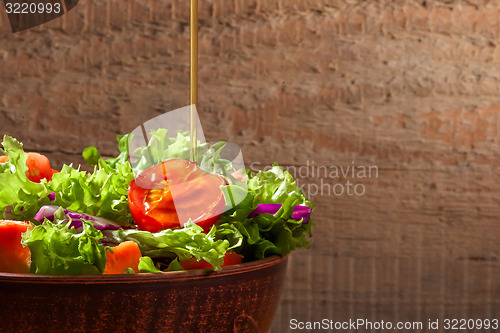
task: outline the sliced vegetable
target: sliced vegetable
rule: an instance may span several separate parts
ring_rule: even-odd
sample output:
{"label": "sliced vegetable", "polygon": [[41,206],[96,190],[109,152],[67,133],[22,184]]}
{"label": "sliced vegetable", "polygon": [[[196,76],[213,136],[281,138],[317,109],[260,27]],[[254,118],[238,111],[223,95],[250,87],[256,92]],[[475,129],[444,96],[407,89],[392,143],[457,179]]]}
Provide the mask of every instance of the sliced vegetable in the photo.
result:
{"label": "sliced vegetable", "polygon": [[45,222],[39,225],[23,234],[22,240],[22,244],[29,247],[31,254],[31,258],[32,262],[30,271],[35,274],[74,275],[85,275],[102,274],[105,268],[107,247],[103,246],[100,242],[102,235],[101,231],[95,229],[90,221],[82,220],[83,224],[81,230],[71,227],[71,222],[65,223],[60,223],[57,219],[54,224],[46,219]]}
{"label": "sliced vegetable", "polygon": [[131,182],[128,193],[130,211],[135,222],[141,230],[153,232],[182,227],[190,220],[202,227],[207,233],[217,220],[224,208],[225,202],[221,186],[226,184],[222,177],[208,173],[200,169],[196,164],[180,159],[171,159],[147,169]]}
{"label": "sliced vegetable", "polygon": [[93,173],[89,173],[64,165],[60,173],[53,175],[52,181],[46,184],[50,191],[55,193],[55,200],[49,204],[63,207],[67,209],[91,215],[103,217],[120,223],[120,225],[126,226],[133,223],[128,206],[127,189],[130,182],[134,177],[129,163],[121,164],[117,164],[116,168],[109,167],[101,158]]}
{"label": "sliced vegetable", "polygon": [[32,219],[34,215],[38,212],[39,208],[45,204],[49,204],[50,200],[46,197],[53,191],[49,191],[46,187],[47,183],[36,183],[29,180],[26,175],[28,168],[26,164],[27,157],[22,148],[22,144],[14,138],[5,135],[2,142],[3,149],[0,149],[8,158],[6,162],[0,164],[0,218],[23,221]]}
{"label": "sliced vegetable", "polygon": [[50,163],[47,157],[38,153],[27,153],[27,159],[26,163],[28,167],[27,176],[31,181],[35,182],[39,182],[43,179],[52,180],[53,171],[50,165]]}
{"label": "sliced vegetable", "polygon": [[[307,224],[309,222],[311,213],[312,212],[312,208],[305,206],[300,205],[296,205],[291,218],[297,221],[302,221],[303,224]],[[275,214],[282,208],[282,204],[259,204],[255,210],[250,213],[249,218],[254,217],[259,214]]]}
{"label": "sliced vegetable", "polygon": [[230,174],[236,179],[241,181],[245,181],[245,178],[240,172],[236,171]]}
{"label": "sliced vegetable", "polygon": [[132,229],[107,230],[103,232],[104,235],[103,242],[111,246],[129,240],[136,242],[139,246],[143,255],[155,258],[164,258],[173,260],[177,257],[181,260],[188,259],[194,257],[200,260],[205,260],[211,264],[218,270],[223,263],[225,254],[229,248],[229,244],[228,240],[215,238],[215,228],[212,228],[209,233],[205,234],[200,226],[190,223],[182,229],[168,229],[155,233]]}
{"label": "sliced vegetable", "polygon": [[47,196],[51,202],[55,201],[55,192],[51,193]]}
{"label": "sliced vegetable", "polygon": [[114,247],[113,246],[112,251],[108,250],[106,254],[107,258],[105,268],[103,274],[122,274],[129,268],[133,269],[135,273],[139,273],[139,265],[141,254],[139,247],[135,242],[131,241],[126,241]]}
{"label": "sliced vegetable", "polygon": [[[212,269],[213,267],[212,265],[204,260],[198,260],[195,258],[190,258],[192,259],[187,259],[179,261],[180,266],[185,270],[206,269]],[[243,263],[242,262],[243,256],[233,252],[226,252],[222,266],[229,266]]]}
{"label": "sliced vegetable", "polygon": [[[57,172],[51,168],[50,163],[47,157],[38,153],[29,152],[25,154],[27,155],[26,164],[28,168],[26,175],[30,181],[40,183],[42,179],[51,180],[53,174]],[[9,156],[0,156],[0,163],[5,163],[9,160]]]}
{"label": "sliced vegetable", "polygon": [[4,221],[0,221],[0,272],[17,273],[29,273],[30,269],[30,252],[29,248],[25,247],[21,244],[22,234],[26,232],[28,228],[31,228],[28,222],[12,221],[2,220]]}
{"label": "sliced vegetable", "polygon": [[101,231],[106,230],[115,230],[120,229],[120,226],[116,223],[108,219],[91,215],[81,213],[62,208],[62,207],[52,205],[48,205],[42,207],[39,212],[35,215],[34,219],[40,223],[41,223],[46,219],[54,223],[58,210],[62,214],[60,222],[65,223],[70,222],[70,227],[77,228],[75,229],[81,228],[83,224],[83,220],[92,221],[94,228]]}
{"label": "sliced vegetable", "polygon": [[[273,165],[270,170],[260,172],[255,175],[249,173],[248,190],[248,197],[234,209],[223,214],[216,225],[217,238],[226,239],[230,242],[232,250],[243,255],[247,261],[264,258],[275,254],[282,255],[289,253],[297,248],[308,248],[310,245],[311,227],[315,224],[310,217],[308,224],[303,224],[297,216],[293,216],[297,205],[308,207],[313,210],[314,204],[308,200],[302,191],[296,184],[292,176],[277,165]],[[264,212],[268,212],[271,207],[279,210],[269,214],[255,214],[260,210],[266,208]],[[251,215],[261,204],[265,204],[256,213]],[[275,206],[267,206],[267,204],[278,204]]]}
{"label": "sliced vegetable", "polygon": [[34,221],[33,218],[42,206],[51,204],[91,215],[104,217],[120,223],[120,225],[127,226],[134,224],[128,206],[127,189],[134,176],[129,162],[117,163],[112,167],[101,159],[97,160],[97,165],[93,173],[84,172],[67,165],[63,166],[61,172],[53,174],[51,181],[39,183],[31,182],[26,175],[28,169],[26,165],[27,155],[23,150],[20,142],[8,136],[4,136],[2,152],[8,157],[7,162],[0,163],[0,216],[6,219]]}

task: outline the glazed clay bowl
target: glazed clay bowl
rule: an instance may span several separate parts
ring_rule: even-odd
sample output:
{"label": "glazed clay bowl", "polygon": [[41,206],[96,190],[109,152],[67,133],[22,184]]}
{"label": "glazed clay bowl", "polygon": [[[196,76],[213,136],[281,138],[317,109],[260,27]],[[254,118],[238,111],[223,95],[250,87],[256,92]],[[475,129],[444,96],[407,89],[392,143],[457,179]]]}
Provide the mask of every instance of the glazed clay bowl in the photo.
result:
{"label": "glazed clay bowl", "polygon": [[248,333],[269,331],[277,305],[286,270],[287,257],[274,257],[229,267],[217,272],[203,270],[154,274],[86,276],[46,276],[0,273],[0,332],[167,332],[171,333],[184,332],[237,332]]}

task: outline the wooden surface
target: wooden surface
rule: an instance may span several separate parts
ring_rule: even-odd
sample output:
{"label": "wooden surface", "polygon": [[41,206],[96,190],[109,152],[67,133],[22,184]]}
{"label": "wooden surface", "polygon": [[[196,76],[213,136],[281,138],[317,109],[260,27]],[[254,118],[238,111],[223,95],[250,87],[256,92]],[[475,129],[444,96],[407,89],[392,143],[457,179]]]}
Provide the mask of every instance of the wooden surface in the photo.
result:
{"label": "wooden surface", "polygon": [[[264,167],[274,162],[303,171],[299,182],[314,193],[316,188],[324,190],[311,197],[318,205],[313,249],[295,253],[291,258],[285,290],[272,332],[288,332],[290,319],[319,320],[326,318],[339,321],[361,318],[384,321],[500,317],[499,243],[500,189],[500,95],[500,5],[491,1],[428,1],[214,0],[200,2],[200,116],[208,141],[228,140],[241,146],[248,165]],[[86,0],[61,19],[23,33],[11,34],[5,14],[0,14],[0,129],[24,142],[27,149],[46,152],[58,167],[64,162],[81,163],[80,153],[87,145],[95,145],[107,155],[116,154],[115,135],[129,131],[150,118],[189,103],[189,2],[177,0]],[[340,178],[311,172],[317,167],[377,166],[378,177],[365,178],[355,177]],[[365,186],[364,196],[334,195],[327,189],[347,181]]]}

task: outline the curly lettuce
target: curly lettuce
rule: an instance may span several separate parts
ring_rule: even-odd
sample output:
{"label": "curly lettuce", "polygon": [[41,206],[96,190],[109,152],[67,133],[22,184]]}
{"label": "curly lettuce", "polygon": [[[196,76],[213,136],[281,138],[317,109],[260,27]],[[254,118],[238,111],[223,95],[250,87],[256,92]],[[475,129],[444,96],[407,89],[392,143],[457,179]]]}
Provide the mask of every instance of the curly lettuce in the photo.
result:
{"label": "curly lettuce", "polygon": [[128,163],[118,163],[115,168],[111,167],[100,158],[93,174],[78,170],[66,165],[62,168],[61,172],[53,175],[52,181],[47,184],[50,191],[55,193],[55,199],[51,204],[90,215],[101,216],[126,225],[133,224],[128,204],[128,186],[134,177],[131,169]]}
{"label": "curly lettuce", "polygon": [[[26,165],[26,154],[21,143],[12,137],[4,136],[2,152],[10,158],[4,163],[0,163],[0,214],[4,219],[29,220],[35,223],[33,219],[41,207],[47,205],[54,205],[92,215],[101,216],[128,225],[133,223],[128,206],[128,196],[127,191],[129,183],[133,180],[134,176],[128,161],[115,163],[113,168],[101,158],[97,158],[94,172],[90,173],[65,165],[59,173],[54,174],[51,181],[44,180],[40,183],[30,181],[25,174],[28,169]],[[54,198],[47,197],[54,192]]]}
{"label": "curly lettuce", "polygon": [[[282,255],[292,252],[295,248],[306,248],[310,246],[311,228],[314,223],[311,219],[307,225],[292,218],[295,206],[300,204],[314,209],[314,204],[308,200],[302,190],[298,187],[290,174],[276,164],[269,170],[260,172],[255,175],[249,175],[248,188],[248,195],[237,207],[223,215],[216,224],[216,234],[219,239],[227,239],[234,248],[234,251],[244,256],[245,260],[261,259],[275,254]],[[261,203],[273,203],[283,205],[275,214],[260,214],[251,218],[247,217]]]}
{"label": "curly lettuce", "polygon": [[39,208],[43,205],[49,204],[50,200],[47,196],[51,193],[47,186],[46,179],[40,183],[36,183],[29,180],[26,175],[27,170],[26,161],[27,157],[23,149],[22,143],[9,136],[4,136],[2,144],[3,147],[0,151],[10,158],[9,160],[0,164],[0,216],[6,219],[25,220],[29,220],[38,212]]}
{"label": "curly lettuce", "polygon": [[91,221],[83,220],[83,226],[77,229],[70,227],[71,221],[66,223],[63,216],[53,222],[47,220],[43,223],[24,233],[22,239],[22,244],[30,248],[31,256],[31,272],[36,274],[53,275],[91,275],[102,274],[105,268],[107,247],[102,245],[100,241],[103,236],[101,231],[94,228]]}
{"label": "curly lettuce", "polygon": [[230,247],[229,241],[215,238],[216,229],[214,228],[207,234],[204,233],[202,228],[195,224],[189,224],[185,228],[179,229],[168,229],[154,233],[133,229],[123,229],[103,232],[105,236],[103,240],[106,244],[118,244],[125,241],[134,241],[139,245],[142,255],[154,258],[162,258],[183,260],[195,257],[198,260],[204,260],[210,263],[217,271],[224,262],[224,255]]}
{"label": "curly lettuce", "polygon": [[[179,132],[175,138],[168,137],[165,129],[151,131],[151,139],[148,145],[137,150],[131,154],[138,158],[131,164],[129,160],[129,147],[133,135],[118,136],[118,142],[120,153],[117,157],[104,159],[95,147],[86,148],[83,155],[88,164],[95,167],[91,173],[66,165],[50,181],[44,180],[40,183],[31,182],[26,176],[26,156],[20,142],[8,136],[4,136],[2,152],[10,157],[8,161],[0,164],[0,213],[5,218],[31,221],[42,206],[50,204],[90,215],[99,216],[115,221],[126,229],[98,231],[88,221],[79,230],[64,222],[53,223],[46,221],[25,234],[23,242],[32,252],[32,272],[40,274],[98,274],[103,272],[106,258],[104,244],[112,246],[131,239],[138,244],[144,257],[141,261],[141,272],[157,272],[152,259],[160,259],[171,264],[170,270],[180,269],[179,260],[194,258],[207,261],[217,270],[221,268],[226,252],[233,251],[243,255],[245,261],[264,258],[275,254],[284,255],[298,248],[309,248],[311,237],[312,219],[307,222],[292,218],[296,205],[305,206],[314,209],[314,205],[297,185],[291,174],[285,171],[276,164],[269,170],[255,174],[247,171],[245,175],[236,173],[230,161],[220,158],[226,143],[220,142],[209,147],[200,144],[199,165],[206,171],[223,175],[229,184],[222,187],[226,202],[226,210],[207,235],[197,224],[188,224],[185,228],[152,233],[135,229],[128,205],[128,186],[136,174],[150,165],[172,158],[188,159],[190,146],[188,133]],[[277,212],[251,214],[260,204],[279,204]]]}

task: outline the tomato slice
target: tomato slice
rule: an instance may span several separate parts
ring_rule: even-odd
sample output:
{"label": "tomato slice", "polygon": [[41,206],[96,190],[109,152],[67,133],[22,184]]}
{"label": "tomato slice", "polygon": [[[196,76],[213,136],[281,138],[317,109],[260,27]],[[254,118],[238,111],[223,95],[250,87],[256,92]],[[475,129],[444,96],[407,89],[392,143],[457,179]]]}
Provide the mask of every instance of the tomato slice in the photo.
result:
{"label": "tomato slice", "polygon": [[50,163],[47,157],[38,153],[27,153],[27,159],[26,164],[28,167],[27,176],[31,181],[35,182],[39,182],[43,179],[51,180],[53,173]]}
{"label": "tomato slice", "polygon": [[[53,174],[57,172],[50,167],[50,163],[47,157],[38,153],[30,152],[26,153],[27,157],[26,164],[29,170],[26,173],[27,178],[31,181],[40,183],[42,179],[51,180]],[[0,163],[4,163],[9,160],[9,156],[0,156]]]}
{"label": "tomato slice", "polygon": [[244,177],[240,172],[236,171],[232,173],[232,176],[241,181],[244,181]]}
{"label": "tomato slice", "polygon": [[21,243],[23,233],[29,228],[32,228],[28,222],[1,220],[0,223],[0,272],[19,273],[29,273],[31,252],[28,247],[24,247]]}
{"label": "tomato slice", "polygon": [[[212,265],[204,260],[198,261],[195,257],[190,259],[182,260],[178,262],[185,270],[189,270],[202,269],[212,268]],[[226,252],[224,259],[224,263],[220,266],[229,266],[243,263],[242,262],[243,256],[240,255],[234,252]]]}
{"label": "tomato slice", "polygon": [[225,204],[224,198],[221,188],[226,183],[222,177],[208,173],[200,169],[197,164],[180,159],[171,159],[147,169],[131,182],[128,192],[129,205],[132,216],[138,227],[142,230],[157,232],[165,229],[180,228],[190,219],[208,232],[222,212]]}

